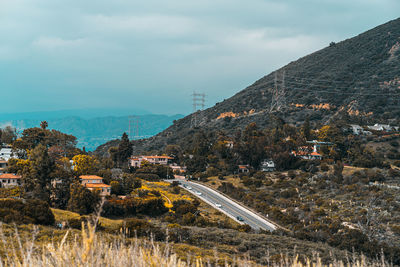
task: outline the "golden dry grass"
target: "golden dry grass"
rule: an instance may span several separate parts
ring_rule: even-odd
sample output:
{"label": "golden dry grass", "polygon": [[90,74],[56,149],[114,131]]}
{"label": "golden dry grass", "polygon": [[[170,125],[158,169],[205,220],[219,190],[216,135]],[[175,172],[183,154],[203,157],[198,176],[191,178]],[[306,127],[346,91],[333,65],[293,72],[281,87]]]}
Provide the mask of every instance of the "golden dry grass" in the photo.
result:
{"label": "golden dry grass", "polygon": [[[7,252],[0,255],[0,267],[16,266],[27,267],[80,266],[84,267],[95,266],[137,266],[141,267],[182,266],[194,266],[198,267],[205,266],[259,266],[253,262],[246,259],[233,259],[210,249],[202,249],[182,244],[172,246],[168,244],[158,244],[150,240],[126,239],[122,236],[112,238],[97,234],[92,226],[88,225],[80,233],[76,231],[65,231],[62,237],[56,240],[48,238],[47,242],[36,242],[40,233],[33,228],[30,235],[21,235],[15,228],[14,233],[10,234],[10,227],[0,227],[0,250]],[[345,263],[341,261],[334,260],[328,265],[324,265],[318,255],[305,262],[300,261],[298,257],[288,258],[282,255],[277,259],[271,259],[269,266],[306,267],[366,267],[391,266],[383,260],[372,262],[363,257],[351,259],[352,263]]]}

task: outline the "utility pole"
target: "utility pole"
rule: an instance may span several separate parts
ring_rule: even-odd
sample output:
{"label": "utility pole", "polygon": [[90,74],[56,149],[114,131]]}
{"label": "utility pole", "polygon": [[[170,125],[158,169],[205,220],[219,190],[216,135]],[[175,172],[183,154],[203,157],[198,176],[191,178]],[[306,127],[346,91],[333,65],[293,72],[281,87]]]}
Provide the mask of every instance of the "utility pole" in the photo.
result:
{"label": "utility pole", "polygon": [[[128,119],[129,123],[128,134],[130,140],[132,140],[139,139],[139,124],[140,120],[139,116],[129,116]],[[133,132],[133,137],[132,134],[132,130]]]}
{"label": "utility pole", "polygon": [[205,107],[205,100],[206,94],[204,93],[196,93],[196,91],[194,91],[192,95],[193,114],[192,116],[191,127],[196,127],[197,125],[198,120],[197,115],[198,115],[197,112],[199,110],[203,110]]}
{"label": "utility pole", "polygon": [[274,83],[274,88],[272,94],[270,109],[270,112],[277,111],[279,111],[285,104],[286,106],[286,95],[285,76],[286,72],[285,69],[281,75],[281,81],[279,84],[278,79],[278,74],[279,73],[275,72]]}

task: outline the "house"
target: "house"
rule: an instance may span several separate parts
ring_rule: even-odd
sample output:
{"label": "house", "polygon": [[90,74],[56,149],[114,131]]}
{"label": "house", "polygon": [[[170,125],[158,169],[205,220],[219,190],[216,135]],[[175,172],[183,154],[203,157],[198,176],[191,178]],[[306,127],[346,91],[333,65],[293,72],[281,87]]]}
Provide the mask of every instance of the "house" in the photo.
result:
{"label": "house", "polygon": [[182,174],[186,172],[186,167],[182,166],[184,167],[178,165],[175,163],[168,166],[172,169],[174,173],[178,173],[178,171],[181,175]]}
{"label": "house", "polygon": [[393,127],[389,125],[381,124],[376,124],[372,126],[368,126],[369,129],[377,131],[388,131],[386,132],[395,131],[393,130],[397,131],[398,129],[398,127]]}
{"label": "house", "polygon": [[151,164],[157,164],[164,165],[168,165],[173,158],[168,156],[159,156],[155,155],[157,156],[135,156],[130,158],[129,162],[131,167],[140,168],[142,164],[143,161],[145,161]]}
{"label": "house", "polygon": [[266,159],[261,162],[261,171],[266,172],[276,171],[275,170],[275,164],[273,160],[269,159]]}
{"label": "house", "polygon": [[234,145],[234,142],[232,141],[224,141],[226,147],[230,149],[233,149]]}
{"label": "house", "polygon": [[238,173],[249,173],[250,171],[250,166],[248,165],[239,165],[238,168]]}
{"label": "house", "polygon": [[0,149],[0,159],[2,159],[6,161],[7,161],[12,158],[14,158],[14,153],[13,155],[12,147],[10,146],[5,146]]}
{"label": "house", "polygon": [[303,146],[298,148],[297,151],[293,151],[290,153],[296,157],[301,158],[307,160],[320,160],[322,159],[322,155],[317,152],[317,147],[315,144],[313,148],[312,148],[309,146]]}
{"label": "house", "polygon": [[107,196],[111,195],[111,186],[103,183],[103,178],[95,175],[83,175],[79,177],[81,180],[81,184],[85,187],[92,191],[100,191],[100,195],[103,196]]}
{"label": "house", "polygon": [[359,125],[352,124],[351,126],[350,124],[350,129],[354,135],[371,135],[372,133],[372,132],[364,130],[364,128]]}
{"label": "house", "polygon": [[20,186],[22,177],[18,175],[7,173],[0,175],[0,179],[1,187],[3,188],[7,188],[11,187]]}
{"label": "house", "polygon": [[7,161],[5,160],[1,160],[0,158],[0,174],[3,174],[7,166]]}

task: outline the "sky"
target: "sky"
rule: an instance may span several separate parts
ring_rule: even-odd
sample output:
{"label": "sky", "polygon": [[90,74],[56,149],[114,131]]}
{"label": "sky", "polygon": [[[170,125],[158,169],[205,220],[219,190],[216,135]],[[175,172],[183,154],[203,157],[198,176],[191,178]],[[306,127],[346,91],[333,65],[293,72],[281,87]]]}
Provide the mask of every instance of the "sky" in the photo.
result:
{"label": "sky", "polygon": [[331,41],[338,41],[352,37],[381,24],[399,17],[400,0],[195,0],[43,0],[0,0],[0,78],[1,98],[0,113],[50,111],[70,109],[111,108],[138,109],[160,114],[188,114],[192,111],[191,94],[195,91],[205,93],[207,106],[211,106],[233,95],[274,70],[310,53],[328,46]]}

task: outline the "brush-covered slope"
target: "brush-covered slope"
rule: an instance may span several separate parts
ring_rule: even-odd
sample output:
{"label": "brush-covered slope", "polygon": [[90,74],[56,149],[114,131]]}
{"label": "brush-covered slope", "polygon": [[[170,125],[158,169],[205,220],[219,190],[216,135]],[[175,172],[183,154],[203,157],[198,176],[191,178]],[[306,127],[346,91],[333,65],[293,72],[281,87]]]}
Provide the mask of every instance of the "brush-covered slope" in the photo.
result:
{"label": "brush-covered slope", "polygon": [[397,124],[400,116],[400,18],[389,22],[350,39],[337,43],[331,43],[328,47],[295,61],[264,77],[232,97],[206,110],[197,112],[182,119],[155,137],[141,142],[135,147],[142,149],[158,149],[168,143],[172,144],[195,131],[194,119],[196,115],[196,127],[203,129],[224,130],[229,133],[254,121],[263,128],[271,123],[271,115],[277,116],[290,123],[302,123],[306,117],[318,124],[324,124],[336,118],[343,118],[349,121],[382,122]]}

